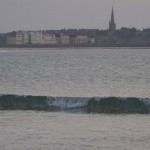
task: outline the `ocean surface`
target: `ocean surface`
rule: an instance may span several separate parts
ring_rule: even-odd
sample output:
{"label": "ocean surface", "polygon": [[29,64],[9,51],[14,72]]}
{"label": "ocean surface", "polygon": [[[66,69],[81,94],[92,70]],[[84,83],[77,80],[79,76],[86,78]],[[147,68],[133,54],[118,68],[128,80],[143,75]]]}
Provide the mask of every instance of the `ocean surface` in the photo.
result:
{"label": "ocean surface", "polygon": [[[0,137],[0,149],[7,150],[100,150],[150,150],[150,118],[149,113],[144,113],[149,110],[150,102],[150,49],[128,48],[91,48],[35,49],[1,49],[0,50]],[[99,113],[103,106],[105,107],[104,113]],[[96,108],[98,112],[92,112]],[[106,111],[109,107],[112,111]],[[94,97],[96,98],[92,101],[89,101]],[[116,110],[120,112],[115,114]],[[96,107],[97,104],[102,106]],[[85,108],[83,109],[75,109],[77,108]],[[139,112],[143,114],[136,113]]]}
{"label": "ocean surface", "polygon": [[150,97],[150,49],[104,49],[94,48],[72,49],[68,49],[32,50],[23,50],[15,49],[11,50],[3,49],[0,50],[0,93],[3,94],[31,95],[46,96],[64,96],[77,97],[110,96],[133,97]]}
{"label": "ocean surface", "polygon": [[3,150],[150,150],[150,115],[120,115],[88,114],[62,113],[56,113],[25,111],[0,111],[0,149]]}

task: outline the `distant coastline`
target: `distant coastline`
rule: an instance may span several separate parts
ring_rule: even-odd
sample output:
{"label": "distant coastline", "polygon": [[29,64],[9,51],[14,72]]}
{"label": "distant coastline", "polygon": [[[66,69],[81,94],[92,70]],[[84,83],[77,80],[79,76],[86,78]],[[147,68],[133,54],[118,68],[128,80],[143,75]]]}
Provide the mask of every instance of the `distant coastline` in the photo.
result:
{"label": "distant coastline", "polygon": [[0,34],[0,47],[5,47],[24,48],[43,48],[64,47],[150,47],[150,28],[144,29],[142,31],[137,29],[133,27],[133,28],[122,27],[121,29],[116,29],[116,24],[115,22],[114,11],[112,7],[111,18],[109,22],[109,28],[105,30],[93,29],[71,29],[51,30],[29,31],[25,31],[21,30],[17,31],[14,31],[7,33]]}

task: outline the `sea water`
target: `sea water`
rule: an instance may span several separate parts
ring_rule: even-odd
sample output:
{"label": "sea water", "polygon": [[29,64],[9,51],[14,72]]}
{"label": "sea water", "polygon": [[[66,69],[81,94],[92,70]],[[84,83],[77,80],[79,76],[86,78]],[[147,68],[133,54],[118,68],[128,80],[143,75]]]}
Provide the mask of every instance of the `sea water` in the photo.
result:
{"label": "sea water", "polygon": [[[11,95],[10,101],[16,102],[16,97],[20,99],[24,99],[30,100],[29,95],[33,96],[32,103],[40,96],[50,99],[50,101],[46,101],[48,105],[54,104],[63,108],[72,108],[83,105],[87,105],[88,100],[93,97],[118,97],[126,98],[133,97],[141,99],[149,103],[150,95],[150,49],[134,49],[128,48],[124,49],[116,48],[118,49],[84,48],[73,49],[67,48],[69,49],[0,49],[0,99],[5,100]],[[42,111],[38,110],[32,111],[11,110],[0,111],[0,147],[4,150],[58,150],[77,150],[81,149],[86,150],[142,150],[150,150],[150,116],[147,114],[94,114],[90,114],[85,111],[67,111],[63,109],[58,112]]]}
{"label": "sea water", "polygon": [[83,97],[91,97],[96,96],[100,97],[107,96],[140,97],[144,98],[150,97],[150,49],[101,49],[97,48],[71,49],[54,49],[42,50],[44,49],[32,50],[34,49],[29,50],[23,49],[25,50],[0,50],[0,94],[7,94],[49,96],[60,96]]}
{"label": "sea water", "polygon": [[65,113],[63,112],[59,113],[24,111],[0,111],[0,149],[5,150],[149,150],[150,148],[150,115],[110,115],[100,114],[102,115],[94,114],[85,114]]}

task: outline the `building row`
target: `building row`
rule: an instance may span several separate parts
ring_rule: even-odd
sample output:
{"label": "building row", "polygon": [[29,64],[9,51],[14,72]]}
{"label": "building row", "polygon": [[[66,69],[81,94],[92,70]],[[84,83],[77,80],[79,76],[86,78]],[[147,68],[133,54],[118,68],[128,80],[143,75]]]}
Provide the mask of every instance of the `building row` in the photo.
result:
{"label": "building row", "polygon": [[47,31],[14,31],[10,33],[2,34],[0,34],[0,46],[150,46],[150,29],[143,29],[143,31],[138,30],[134,28],[126,28],[124,27],[119,30],[114,30],[116,31],[112,32],[109,30],[100,30],[92,29],[72,30],[57,30],[57,32],[53,30]]}
{"label": "building row", "polygon": [[76,35],[72,36],[65,33],[54,33],[47,31],[15,31],[17,32],[12,32],[7,34],[6,39],[6,44],[9,45],[69,45],[76,44],[74,45],[83,44],[94,44],[94,38],[90,37],[89,37],[86,35]]}

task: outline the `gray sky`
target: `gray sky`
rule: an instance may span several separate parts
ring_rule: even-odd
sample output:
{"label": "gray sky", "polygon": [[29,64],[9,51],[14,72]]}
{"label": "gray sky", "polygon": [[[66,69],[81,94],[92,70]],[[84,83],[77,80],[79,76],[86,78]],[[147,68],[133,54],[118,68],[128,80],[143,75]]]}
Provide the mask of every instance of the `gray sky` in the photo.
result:
{"label": "gray sky", "polygon": [[112,5],[114,6],[115,18],[117,25],[117,29],[123,26],[128,27],[135,27],[141,29],[150,27],[150,0],[0,0],[0,32],[8,32],[14,30],[43,30],[47,29],[78,28],[85,28],[104,29],[108,29],[108,24],[110,17],[111,9]]}

